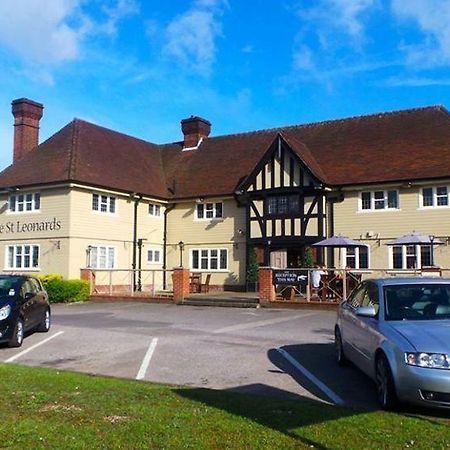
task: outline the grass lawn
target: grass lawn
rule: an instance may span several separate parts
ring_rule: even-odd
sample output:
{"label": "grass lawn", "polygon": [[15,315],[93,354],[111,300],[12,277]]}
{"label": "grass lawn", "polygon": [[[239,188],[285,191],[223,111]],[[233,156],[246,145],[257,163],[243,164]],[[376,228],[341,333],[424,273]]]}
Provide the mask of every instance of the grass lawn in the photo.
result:
{"label": "grass lawn", "polygon": [[301,448],[336,449],[394,449],[399,448],[450,449],[450,418],[443,413],[436,416],[424,416],[348,410],[312,401],[289,401],[210,390],[167,386],[134,381],[100,377],[61,371],[0,364],[0,374],[2,385],[0,408],[0,448],[29,449],[47,448],[68,449],[112,449],[116,448],[131,449],[282,449]]}

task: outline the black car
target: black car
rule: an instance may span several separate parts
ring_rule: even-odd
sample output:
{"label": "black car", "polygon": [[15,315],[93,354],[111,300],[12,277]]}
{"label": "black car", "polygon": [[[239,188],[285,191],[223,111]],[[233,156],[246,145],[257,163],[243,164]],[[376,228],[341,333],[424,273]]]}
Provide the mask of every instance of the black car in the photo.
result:
{"label": "black car", "polygon": [[0,342],[5,342],[11,347],[21,347],[25,332],[32,330],[43,332],[49,332],[51,321],[51,311],[47,293],[38,279],[30,276],[20,275],[0,275]]}

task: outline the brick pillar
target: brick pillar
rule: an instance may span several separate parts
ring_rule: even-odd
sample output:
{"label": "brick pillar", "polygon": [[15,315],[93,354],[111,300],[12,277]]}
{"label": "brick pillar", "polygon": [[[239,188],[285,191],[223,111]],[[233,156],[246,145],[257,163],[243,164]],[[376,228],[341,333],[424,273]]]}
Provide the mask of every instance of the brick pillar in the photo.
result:
{"label": "brick pillar", "polygon": [[273,280],[272,269],[269,267],[263,267],[259,269],[259,300],[261,305],[267,304],[270,302],[275,300],[275,287],[273,284]]}
{"label": "brick pillar", "polygon": [[189,269],[181,268],[174,268],[173,273],[173,299],[175,303],[181,303],[184,299],[189,294],[190,282],[190,273]]}
{"label": "brick pillar", "polygon": [[81,280],[85,280],[89,282],[90,290],[90,294],[94,293],[95,285],[95,278],[92,270],[90,269],[80,269],[80,278]]}

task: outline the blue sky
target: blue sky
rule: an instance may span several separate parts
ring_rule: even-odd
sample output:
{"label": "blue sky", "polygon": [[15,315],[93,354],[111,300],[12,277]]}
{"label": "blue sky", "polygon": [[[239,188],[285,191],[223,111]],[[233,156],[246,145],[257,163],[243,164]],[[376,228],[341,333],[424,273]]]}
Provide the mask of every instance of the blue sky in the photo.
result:
{"label": "blue sky", "polygon": [[212,135],[218,135],[435,104],[450,107],[450,0],[165,0],[0,0],[0,168],[11,163],[13,122],[10,103],[14,98],[27,97],[45,104],[44,116],[41,122],[41,140],[45,139],[76,117],[157,143],[171,142],[181,139],[180,120],[194,114],[212,121]]}

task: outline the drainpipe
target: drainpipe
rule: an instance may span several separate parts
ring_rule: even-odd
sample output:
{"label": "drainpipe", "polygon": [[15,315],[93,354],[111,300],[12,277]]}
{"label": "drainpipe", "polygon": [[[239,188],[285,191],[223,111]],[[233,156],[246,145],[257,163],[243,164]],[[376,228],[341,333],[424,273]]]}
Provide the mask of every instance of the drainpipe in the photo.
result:
{"label": "drainpipe", "polygon": [[175,206],[175,204],[168,204],[164,211],[164,216],[163,243],[163,289],[165,290],[167,286],[166,272],[167,266],[167,232],[168,214]]}
{"label": "drainpipe", "polygon": [[136,271],[137,249],[137,244],[138,246],[137,237],[138,215],[138,208],[141,198],[142,200],[142,196],[135,193],[130,193],[130,197],[134,202],[133,228],[133,241],[132,264],[132,268],[133,274],[132,278],[133,288],[133,292],[137,291],[136,290]]}

